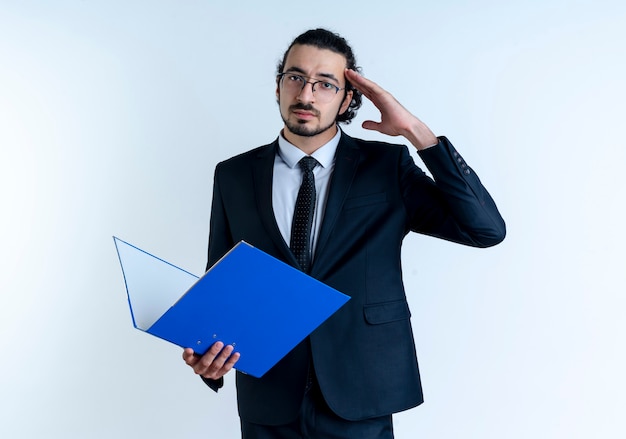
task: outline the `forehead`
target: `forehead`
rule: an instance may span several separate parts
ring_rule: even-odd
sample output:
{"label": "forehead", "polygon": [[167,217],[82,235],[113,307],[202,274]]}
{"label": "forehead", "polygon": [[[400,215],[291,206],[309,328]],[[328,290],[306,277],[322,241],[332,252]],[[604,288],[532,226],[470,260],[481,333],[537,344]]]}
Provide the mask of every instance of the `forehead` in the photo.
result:
{"label": "forehead", "polygon": [[328,49],[321,49],[317,47],[308,45],[294,45],[290,50],[285,61],[284,71],[296,68],[302,71],[309,76],[323,76],[332,75],[339,78],[344,76],[344,70],[347,66],[347,61],[344,56]]}

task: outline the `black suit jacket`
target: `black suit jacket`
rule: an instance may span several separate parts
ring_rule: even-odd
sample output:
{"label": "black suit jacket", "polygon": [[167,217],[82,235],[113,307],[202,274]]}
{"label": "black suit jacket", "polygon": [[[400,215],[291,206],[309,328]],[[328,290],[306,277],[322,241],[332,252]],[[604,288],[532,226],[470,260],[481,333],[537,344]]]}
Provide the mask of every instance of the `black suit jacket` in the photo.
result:
{"label": "black suit jacket", "polygon": [[[402,281],[401,264],[401,243],[408,232],[413,231],[477,247],[486,247],[499,243],[505,237],[505,225],[492,199],[476,175],[445,137],[440,137],[438,145],[418,153],[434,177],[434,181],[418,168],[404,146],[355,139],[343,133],[337,149],[335,169],[332,177],[323,221],[310,275],[350,296],[351,300],[260,379],[237,372],[237,392],[240,417],[250,422],[273,425],[289,422],[297,417],[305,388],[308,366],[311,360],[323,395],[332,410],[345,419],[356,420],[398,412],[420,404],[423,399],[408,306]],[[217,164],[215,174],[208,256],[208,267],[215,262],[241,239],[297,268],[297,263],[277,227],[272,208],[272,178],[277,141]],[[221,386],[221,381],[208,383],[215,388]]]}

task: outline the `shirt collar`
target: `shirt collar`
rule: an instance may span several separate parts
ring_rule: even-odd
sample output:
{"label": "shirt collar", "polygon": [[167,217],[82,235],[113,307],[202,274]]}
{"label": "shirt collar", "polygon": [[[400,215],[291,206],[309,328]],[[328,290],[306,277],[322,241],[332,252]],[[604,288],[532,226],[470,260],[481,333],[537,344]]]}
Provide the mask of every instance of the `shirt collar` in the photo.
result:
{"label": "shirt collar", "polygon": [[[278,153],[284,162],[291,168],[295,168],[300,160],[306,155],[304,152],[286,140],[281,132],[278,138]],[[341,129],[338,129],[336,135],[327,143],[316,150],[311,156],[315,158],[323,168],[327,168],[331,166],[334,160],[335,155],[341,136]]]}

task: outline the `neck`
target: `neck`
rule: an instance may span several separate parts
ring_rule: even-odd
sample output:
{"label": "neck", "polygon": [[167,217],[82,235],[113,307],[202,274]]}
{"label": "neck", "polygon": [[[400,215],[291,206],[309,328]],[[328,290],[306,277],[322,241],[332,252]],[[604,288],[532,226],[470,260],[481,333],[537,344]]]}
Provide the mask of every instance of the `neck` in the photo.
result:
{"label": "neck", "polygon": [[295,134],[292,132],[285,126],[282,132],[284,138],[289,142],[304,152],[305,154],[310,155],[318,149],[330,141],[337,133],[338,129],[336,123],[323,132],[312,136],[303,136]]}

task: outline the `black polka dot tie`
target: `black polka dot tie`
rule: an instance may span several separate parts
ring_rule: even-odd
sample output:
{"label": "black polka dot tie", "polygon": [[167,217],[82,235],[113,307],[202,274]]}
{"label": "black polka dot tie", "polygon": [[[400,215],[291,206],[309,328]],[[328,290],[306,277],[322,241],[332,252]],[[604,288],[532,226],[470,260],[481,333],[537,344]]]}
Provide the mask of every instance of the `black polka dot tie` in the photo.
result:
{"label": "black polka dot tie", "polygon": [[311,228],[313,220],[316,198],[315,181],[313,170],[318,163],[313,157],[305,156],[299,161],[299,165],[303,172],[302,182],[297,196],[292,225],[291,234],[290,247],[300,266],[303,271],[308,273],[310,269],[311,259],[311,251],[310,247],[311,239]]}

